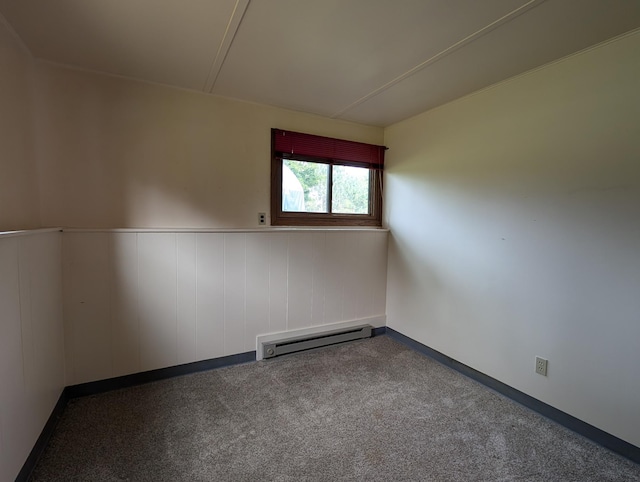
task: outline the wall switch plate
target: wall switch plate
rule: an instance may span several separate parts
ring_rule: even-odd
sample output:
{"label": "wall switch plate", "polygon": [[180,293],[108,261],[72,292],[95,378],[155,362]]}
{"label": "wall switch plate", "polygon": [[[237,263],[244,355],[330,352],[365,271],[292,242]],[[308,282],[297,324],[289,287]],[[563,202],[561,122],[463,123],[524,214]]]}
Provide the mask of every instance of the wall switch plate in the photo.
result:
{"label": "wall switch plate", "polygon": [[541,375],[546,376],[547,376],[547,370],[548,360],[537,356],[535,358],[535,372]]}
{"label": "wall switch plate", "polygon": [[266,213],[258,213],[258,221],[259,225],[265,225],[266,223]]}

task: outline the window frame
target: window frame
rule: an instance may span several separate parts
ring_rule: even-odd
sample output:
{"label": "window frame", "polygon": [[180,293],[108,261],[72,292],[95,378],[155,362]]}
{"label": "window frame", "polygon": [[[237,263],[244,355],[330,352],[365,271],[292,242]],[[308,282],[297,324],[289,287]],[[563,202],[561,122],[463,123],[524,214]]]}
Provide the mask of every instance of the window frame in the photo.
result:
{"label": "window frame", "polygon": [[324,164],[330,166],[328,185],[328,209],[331,210],[332,202],[332,186],[333,166],[338,165],[362,167],[362,165],[346,160],[322,158],[306,155],[284,153],[280,156],[276,151],[275,138],[278,129],[271,129],[271,225],[276,226],[369,226],[382,227],[382,191],[383,167],[366,167],[369,171],[369,214],[346,214],[282,211],[282,181],[283,159]]}

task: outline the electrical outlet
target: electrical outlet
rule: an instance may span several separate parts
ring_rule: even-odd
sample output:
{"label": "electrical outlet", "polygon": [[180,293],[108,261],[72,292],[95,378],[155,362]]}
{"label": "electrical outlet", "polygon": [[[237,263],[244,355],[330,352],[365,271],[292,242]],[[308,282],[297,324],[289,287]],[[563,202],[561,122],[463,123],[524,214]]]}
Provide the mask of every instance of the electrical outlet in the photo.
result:
{"label": "electrical outlet", "polygon": [[265,225],[266,223],[266,213],[258,213],[258,221],[259,225]]}
{"label": "electrical outlet", "polygon": [[547,370],[548,360],[537,356],[535,358],[535,372],[541,375],[546,376],[547,376]]}

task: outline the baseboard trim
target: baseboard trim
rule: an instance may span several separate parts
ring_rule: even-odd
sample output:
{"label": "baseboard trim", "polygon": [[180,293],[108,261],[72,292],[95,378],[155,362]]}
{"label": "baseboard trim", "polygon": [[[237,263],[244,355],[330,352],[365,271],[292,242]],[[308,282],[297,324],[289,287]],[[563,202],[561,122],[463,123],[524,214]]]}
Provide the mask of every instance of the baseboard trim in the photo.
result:
{"label": "baseboard trim", "polygon": [[27,482],[36,466],[37,463],[54,431],[65,408],[68,401],[67,393],[65,388],[60,395],[58,400],[42,431],[30,453],[17,476],[15,482]]}
{"label": "baseboard trim", "polygon": [[386,334],[397,341],[478,382],[569,429],[618,454],[623,456],[636,463],[640,464],[640,448],[583,421],[573,416],[503,383],[456,360],[421,343],[391,328],[386,327]]}
{"label": "baseboard trim", "polygon": [[[46,446],[67,404],[70,399],[102,393],[184,375],[256,361],[256,351],[242,353],[158,369],[96,381],[73,385],[65,387],[47,422],[17,477],[15,482],[27,482]],[[372,336],[379,336],[386,333],[386,326],[372,329]]]}
{"label": "baseboard trim", "polygon": [[35,467],[55,429],[69,400],[75,398],[91,395],[175,377],[208,370],[252,362],[256,360],[256,351],[242,353],[200,361],[118,377],[75,385],[65,387],[60,396],[49,418],[23,466],[15,480],[19,482],[28,482]]}
{"label": "baseboard trim", "polygon": [[384,326],[383,327],[373,328],[372,333],[372,337],[384,335],[386,332],[388,327]]}
{"label": "baseboard trim", "polygon": [[[251,351],[232,355],[163,368],[101,380],[74,385],[66,387],[64,393],[68,399],[97,394],[109,391],[133,386],[183,375],[219,368],[256,361],[256,351]],[[386,333],[387,328],[384,326],[372,329],[372,337],[382,335]]]}
{"label": "baseboard trim", "polygon": [[71,399],[134,386],[193,373],[240,364],[251,362],[256,360],[256,351],[242,353],[189,363],[127,375],[69,386],[66,389],[68,398]]}
{"label": "baseboard trim", "polygon": [[[256,351],[242,353],[158,369],[90,382],[68,386],[64,388],[52,412],[17,477],[15,482],[27,482],[35,468],[37,463],[54,431],[67,404],[70,399],[102,393],[184,375],[256,361]],[[372,337],[384,335],[387,331],[385,326],[372,329]]]}

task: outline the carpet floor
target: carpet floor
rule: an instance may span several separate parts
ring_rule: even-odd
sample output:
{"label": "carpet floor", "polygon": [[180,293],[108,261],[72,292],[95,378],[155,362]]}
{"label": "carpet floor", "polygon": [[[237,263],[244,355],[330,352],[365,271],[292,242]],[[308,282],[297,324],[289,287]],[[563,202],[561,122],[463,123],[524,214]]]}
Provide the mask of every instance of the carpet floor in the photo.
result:
{"label": "carpet floor", "polygon": [[33,474],[31,481],[330,481],[339,480],[390,481],[640,481],[640,466],[611,452],[385,336],[263,361],[204,372],[73,400],[68,405],[55,432]]}

